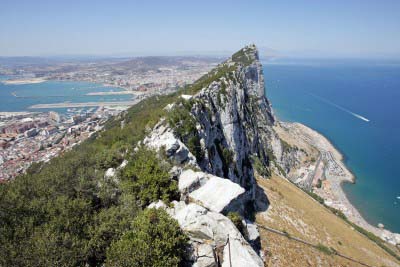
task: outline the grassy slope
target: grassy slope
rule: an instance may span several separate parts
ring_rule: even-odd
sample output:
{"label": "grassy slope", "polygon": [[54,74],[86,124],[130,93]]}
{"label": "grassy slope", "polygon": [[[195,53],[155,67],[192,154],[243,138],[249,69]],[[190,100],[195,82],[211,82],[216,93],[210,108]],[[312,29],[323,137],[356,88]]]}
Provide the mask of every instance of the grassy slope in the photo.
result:
{"label": "grassy slope", "polygon": [[[374,243],[353,229],[348,224],[325,208],[291,183],[275,175],[270,179],[258,179],[258,183],[265,191],[271,203],[270,208],[266,211],[257,215],[257,223],[268,226],[279,230],[288,232],[292,236],[294,236],[316,244],[320,243],[335,249],[343,254],[373,266],[400,266],[397,261]],[[328,255],[316,249],[297,242],[276,234],[264,230],[260,230],[263,250],[267,253],[267,266],[363,266],[351,261],[335,256]]]}

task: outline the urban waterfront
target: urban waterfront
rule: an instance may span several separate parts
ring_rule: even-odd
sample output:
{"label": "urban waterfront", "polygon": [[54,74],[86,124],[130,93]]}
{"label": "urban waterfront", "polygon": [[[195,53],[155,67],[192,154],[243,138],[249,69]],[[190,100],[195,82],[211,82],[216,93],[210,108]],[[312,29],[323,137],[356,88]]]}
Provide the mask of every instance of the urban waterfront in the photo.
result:
{"label": "urban waterfront", "polygon": [[[38,111],[49,111],[49,109],[30,109],[31,106],[39,104],[65,103],[108,102],[128,101],[132,99],[133,95],[94,95],[91,93],[112,92],[119,92],[124,90],[120,88],[104,86],[100,84],[87,82],[65,81],[51,81],[53,80],[40,83],[22,84],[5,84],[0,82],[0,112]],[[67,112],[67,108],[62,108],[56,111],[63,113]],[[2,76],[0,80],[4,80],[10,77],[6,76]]]}
{"label": "urban waterfront", "polygon": [[[25,84],[10,84],[0,83],[0,164],[1,168],[0,181],[8,180],[23,172],[34,162],[47,161],[83,141],[102,128],[104,124],[110,117],[116,115],[128,106],[99,106],[108,102],[126,104],[133,99],[134,95],[102,95],[102,93],[119,92],[124,91],[119,88],[103,86],[99,84],[86,82],[62,81],[45,81],[45,82]],[[49,108],[31,108],[35,105],[49,105]],[[78,107],[68,107],[69,103],[75,103],[82,104]],[[62,103],[58,109],[53,103]],[[9,77],[3,76],[1,80],[9,79]]]}

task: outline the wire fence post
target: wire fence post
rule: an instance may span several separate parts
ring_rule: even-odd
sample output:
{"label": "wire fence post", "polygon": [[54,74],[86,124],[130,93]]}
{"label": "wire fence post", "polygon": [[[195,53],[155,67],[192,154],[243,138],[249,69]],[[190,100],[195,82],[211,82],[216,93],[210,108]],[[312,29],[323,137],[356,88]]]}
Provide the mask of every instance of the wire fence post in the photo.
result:
{"label": "wire fence post", "polygon": [[229,233],[228,235],[228,241],[227,239],[228,243],[228,247],[229,255],[229,259],[230,267],[232,267],[231,255],[230,242]]}

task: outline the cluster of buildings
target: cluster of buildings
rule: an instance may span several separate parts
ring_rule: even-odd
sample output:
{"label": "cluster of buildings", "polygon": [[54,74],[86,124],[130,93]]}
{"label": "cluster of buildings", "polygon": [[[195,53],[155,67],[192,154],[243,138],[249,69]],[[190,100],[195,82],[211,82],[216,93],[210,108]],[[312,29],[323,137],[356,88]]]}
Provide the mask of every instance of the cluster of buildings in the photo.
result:
{"label": "cluster of buildings", "polygon": [[178,88],[195,81],[210,70],[210,69],[217,64],[193,62],[186,62],[186,66],[182,67],[181,63],[167,67],[143,68],[139,68],[136,66],[129,69],[122,68],[120,69],[116,66],[112,69],[97,66],[96,68],[82,68],[74,71],[66,72],[54,72],[46,75],[46,79],[61,80],[69,80],[93,82],[116,87],[124,88],[125,90],[152,93],[157,93],[169,88]]}
{"label": "cluster of buildings", "polygon": [[16,136],[19,134],[23,134],[27,135],[32,136],[36,133],[37,133],[37,129],[40,129],[45,127],[49,124],[48,121],[39,119],[35,120],[31,118],[28,117],[0,129],[0,133],[4,136],[12,136],[10,137]]}
{"label": "cluster of buildings", "polygon": [[[92,82],[122,88],[136,95],[134,102],[153,95],[164,94],[175,91],[177,88],[193,82],[207,72],[221,60],[215,59],[210,59],[175,57],[150,57],[125,60],[116,60],[112,59],[98,62],[65,62],[50,64],[25,64],[13,66],[9,68],[0,68],[0,75],[17,75],[24,78],[31,77],[46,80],[68,80]],[[119,113],[123,107],[103,107],[98,109],[92,108],[88,110],[70,108],[64,115],[53,111],[40,113],[24,112],[0,112],[0,183],[13,178],[24,171],[34,162],[47,161],[74,146],[87,138],[95,132],[101,129],[108,118]]]}
{"label": "cluster of buildings", "polygon": [[62,115],[55,112],[35,113],[27,113],[23,115],[10,116],[1,118],[0,131],[0,182],[4,182],[23,172],[34,162],[48,161],[52,158],[69,149],[86,139],[96,131],[100,130],[109,117],[116,115],[122,110],[119,108],[111,108],[101,107],[96,110],[92,109],[87,111],[72,109],[66,114]]}

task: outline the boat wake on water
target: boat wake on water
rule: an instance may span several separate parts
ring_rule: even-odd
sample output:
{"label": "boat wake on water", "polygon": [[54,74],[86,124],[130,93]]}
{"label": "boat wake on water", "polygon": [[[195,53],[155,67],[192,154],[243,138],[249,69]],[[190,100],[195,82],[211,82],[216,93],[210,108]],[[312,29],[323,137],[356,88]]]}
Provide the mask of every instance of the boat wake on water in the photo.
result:
{"label": "boat wake on water", "polygon": [[319,96],[312,93],[307,93],[310,95],[328,104],[337,108],[342,111],[343,111],[353,116],[366,122],[370,122],[371,121],[367,118],[359,114],[353,112],[337,104],[330,101],[329,100]]}

